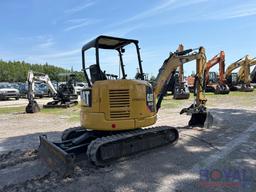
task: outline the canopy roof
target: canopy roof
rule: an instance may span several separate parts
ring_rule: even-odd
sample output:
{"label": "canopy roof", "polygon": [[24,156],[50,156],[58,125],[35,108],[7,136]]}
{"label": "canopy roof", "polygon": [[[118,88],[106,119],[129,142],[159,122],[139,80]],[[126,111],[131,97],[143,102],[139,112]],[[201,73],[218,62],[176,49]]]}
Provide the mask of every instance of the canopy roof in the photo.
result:
{"label": "canopy roof", "polygon": [[131,43],[133,43],[137,44],[138,42],[138,40],[128,39],[113,37],[109,36],[105,36],[101,35],[102,36],[99,36],[95,39],[89,42],[83,46],[82,51],[88,50],[89,49],[93,47],[95,48],[110,49],[118,49],[123,47]]}

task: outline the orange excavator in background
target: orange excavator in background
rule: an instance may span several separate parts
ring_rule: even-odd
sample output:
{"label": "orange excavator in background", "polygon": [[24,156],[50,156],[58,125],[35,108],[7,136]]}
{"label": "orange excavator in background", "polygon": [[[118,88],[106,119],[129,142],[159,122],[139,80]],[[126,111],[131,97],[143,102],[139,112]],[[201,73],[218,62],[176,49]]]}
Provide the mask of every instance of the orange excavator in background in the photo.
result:
{"label": "orange excavator in background", "polygon": [[[206,66],[205,73],[206,92],[213,92],[216,94],[228,94],[230,91],[228,86],[225,82],[224,74],[225,72],[225,55],[224,51],[220,51],[220,53],[216,55],[211,59],[207,62]],[[216,73],[217,72],[210,72],[210,69],[218,63],[219,63],[219,78]]]}

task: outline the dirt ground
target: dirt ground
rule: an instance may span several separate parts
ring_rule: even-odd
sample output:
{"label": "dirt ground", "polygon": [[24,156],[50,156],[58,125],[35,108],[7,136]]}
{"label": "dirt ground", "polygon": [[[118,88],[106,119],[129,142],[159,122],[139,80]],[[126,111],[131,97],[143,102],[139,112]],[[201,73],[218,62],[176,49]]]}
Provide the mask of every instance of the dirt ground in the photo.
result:
{"label": "dirt ground", "polygon": [[[41,191],[87,191],[91,192],[106,191],[124,192],[143,191],[166,192],[216,191],[220,192],[228,191],[232,192],[241,191],[256,192],[256,90],[252,93],[233,93],[229,95],[208,95],[208,108],[214,118],[212,127],[207,129],[199,128],[190,129],[186,126],[190,117],[185,115],[178,115],[181,108],[190,106],[193,98],[185,101],[174,101],[167,97],[163,108],[159,112],[157,125],[166,125],[173,126],[179,129],[180,137],[178,143],[174,146],[166,146],[121,159],[108,166],[99,168],[90,164],[85,157],[83,161],[77,162],[74,173],[71,177],[62,178],[45,166],[38,158],[36,150],[39,144],[38,136],[45,133],[50,141],[58,141],[63,130],[70,127],[79,126],[79,118],[70,121],[69,114],[80,114],[76,109],[63,109],[65,113],[48,113],[26,114],[22,112],[0,113],[0,191]],[[0,108],[20,107],[26,105],[26,100],[18,101],[0,101]],[[48,99],[39,101],[42,105]]]}

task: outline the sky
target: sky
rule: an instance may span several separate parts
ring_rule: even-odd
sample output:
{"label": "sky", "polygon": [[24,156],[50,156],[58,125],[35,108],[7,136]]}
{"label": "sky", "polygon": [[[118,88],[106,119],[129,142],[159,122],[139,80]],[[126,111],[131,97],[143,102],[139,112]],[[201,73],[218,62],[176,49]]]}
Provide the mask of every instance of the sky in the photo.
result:
{"label": "sky", "polygon": [[[226,55],[226,66],[248,54],[252,57],[256,56],[256,0],[182,0],[131,0],[127,1],[113,0],[28,0],[24,1],[16,0],[10,0],[8,1],[0,1],[0,23],[1,27],[0,32],[0,59],[5,60],[22,60],[32,63],[51,64],[69,69],[81,70],[81,49],[84,44],[100,35],[108,35],[139,40],[144,71],[150,75],[156,75],[163,62],[168,56],[170,52],[174,52],[181,42],[185,48],[196,48],[204,45],[206,50],[207,58],[211,58],[222,50],[224,50]],[[185,74],[187,75],[196,70],[195,63],[192,62],[185,65]],[[132,64],[128,66],[136,68],[136,63]],[[133,59],[129,58],[128,61],[134,63]],[[111,61],[107,57],[106,61]],[[129,57],[134,56],[130,53]],[[216,66],[213,70],[217,70]]]}

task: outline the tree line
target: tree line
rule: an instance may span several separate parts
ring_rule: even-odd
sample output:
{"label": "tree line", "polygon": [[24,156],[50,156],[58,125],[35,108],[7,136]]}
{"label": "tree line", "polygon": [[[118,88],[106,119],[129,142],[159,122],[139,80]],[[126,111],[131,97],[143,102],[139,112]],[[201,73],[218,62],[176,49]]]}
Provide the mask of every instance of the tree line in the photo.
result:
{"label": "tree line", "polygon": [[70,70],[65,69],[61,67],[59,67],[52,65],[47,64],[49,63],[41,64],[33,64],[27,63],[24,61],[6,61],[0,60],[0,82],[25,82],[27,79],[27,74],[29,70],[33,70],[32,71],[46,74],[50,77],[51,81],[65,81],[66,77],[62,75],[58,75],[61,74],[70,73],[74,73],[76,76],[77,81],[85,81],[84,76],[82,72],[73,71],[72,69]]}

